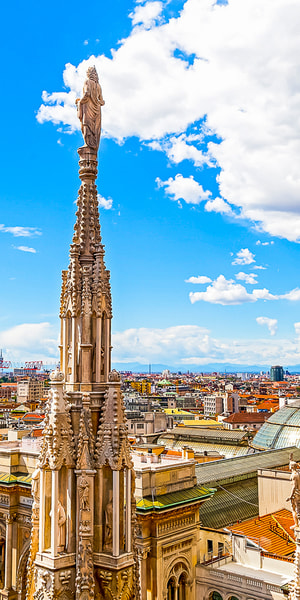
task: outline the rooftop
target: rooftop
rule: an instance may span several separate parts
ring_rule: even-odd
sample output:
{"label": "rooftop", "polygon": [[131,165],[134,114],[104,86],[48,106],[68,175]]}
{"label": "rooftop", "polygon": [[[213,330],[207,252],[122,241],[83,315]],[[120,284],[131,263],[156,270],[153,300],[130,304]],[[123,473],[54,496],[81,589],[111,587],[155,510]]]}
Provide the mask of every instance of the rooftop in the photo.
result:
{"label": "rooftop", "polygon": [[259,423],[263,423],[267,420],[271,413],[265,412],[249,412],[251,413],[244,412],[239,413],[234,413],[224,419],[223,422],[228,423],[236,424]]}
{"label": "rooftop", "polygon": [[220,529],[234,523],[257,516],[259,511],[258,498],[258,485],[256,477],[236,482],[225,486],[215,485],[216,491],[213,497],[209,501],[200,506],[200,520],[203,527],[215,529]]}
{"label": "rooftop", "polygon": [[289,464],[289,455],[293,451],[295,461],[300,461],[300,450],[296,447],[291,447],[277,450],[269,450],[251,454],[241,457],[236,457],[224,460],[225,459],[196,465],[196,471],[197,483],[200,485],[210,484],[214,486],[216,482],[223,483],[228,483],[236,481],[240,478],[252,473],[256,474],[258,469],[265,468],[271,468],[283,466]]}
{"label": "rooftop", "polygon": [[214,490],[201,486],[202,487],[195,486],[186,490],[181,490],[161,495],[153,496],[147,496],[138,500],[136,506],[138,511],[148,511],[169,509],[173,507],[189,504],[200,500],[204,501],[213,495]]}
{"label": "rooftop", "polygon": [[256,543],[266,552],[280,556],[292,556],[295,550],[294,532],[291,528],[294,522],[291,512],[285,509],[273,513],[245,521],[228,527],[229,530],[235,533],[244,535]]}

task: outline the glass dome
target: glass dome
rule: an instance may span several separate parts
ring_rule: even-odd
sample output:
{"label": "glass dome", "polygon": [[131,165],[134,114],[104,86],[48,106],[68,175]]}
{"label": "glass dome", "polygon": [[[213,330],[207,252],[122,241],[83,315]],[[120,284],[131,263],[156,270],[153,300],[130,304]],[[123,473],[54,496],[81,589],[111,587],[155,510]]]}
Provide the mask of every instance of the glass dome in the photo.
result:
{"label": "glass dome", "polygon": [[298,446],[300,449],[300,399],[286,406],[279,410],[267,420],[257,433],[252,443],[253,447],[260,450],[277,449],[294,446]]}

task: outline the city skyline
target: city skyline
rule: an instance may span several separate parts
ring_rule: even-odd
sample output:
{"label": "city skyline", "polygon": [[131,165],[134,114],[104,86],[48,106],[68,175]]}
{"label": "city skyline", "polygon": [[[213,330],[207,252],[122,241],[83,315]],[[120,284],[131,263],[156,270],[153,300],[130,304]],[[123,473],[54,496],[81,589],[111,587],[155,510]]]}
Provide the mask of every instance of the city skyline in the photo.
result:
{"label": "city skyline", "polygon": [[[96,64],[106,103],[102,111],[103,131],[100,147],[98,186],[102,236],[106,249],[106,266],[111,272],[113,307],[113,363],[158,363],[181,366],[198,365],[202,371],[208,363],[258,365],[278,363],[291,367],[300,363],[300,293],[297,269],[300,231],[298,157],[300,152],[299,95],[295,75],[300,54],[296,24],[300,9],[295,0],[267,0],[263,5],[257,0],[218,2],[207,0],[136,2],[118,0],[112,9],[108,2],[92,8],[89,23],[80,22],[78,1],[71,8],[54,3],[50,14],[36,13],[33,1],[15,13],[6,5],[6,22],[15,22],[14,40],[7,29],[2,41],[5,54],[4,77],[9,95],[2,98],[3,128],[0,243],[2,287],[0,325],[0,347],[8,360],[40,359],[52,363],[58,358],[58,301],[62,269],[67,268],[69,243],[75,218],[75,202],[79,186],[77,149],[82,143],[75,106],[88,64]],[[29,13],[28,28],[24,32],[24,12]]]}

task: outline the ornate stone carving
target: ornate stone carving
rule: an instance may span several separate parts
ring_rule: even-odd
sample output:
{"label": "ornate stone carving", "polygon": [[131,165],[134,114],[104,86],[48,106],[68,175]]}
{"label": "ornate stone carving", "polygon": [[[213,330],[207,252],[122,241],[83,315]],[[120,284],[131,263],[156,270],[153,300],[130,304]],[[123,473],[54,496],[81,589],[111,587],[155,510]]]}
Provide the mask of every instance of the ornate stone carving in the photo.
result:
{"label": "ornate stone carving", "polygon": [[290,460],[289,467],[291,471],[291,474],[290,478],[292,483],[292,487],[291,494],[287,501],[291,501],[291,504],[294,521],[294,527],[299,527],[300,511],[300,471],[297,463],[293,459],[293,454],[290,454]]}
{"label": "ornate stone carving", "polygon": [[58,545],[59,549],[63,549],[65,548],[66,540],[66,515],[65,510],[60,501],[58,500],[57,512],[58,516]]}
{"label": "ornate stone carving", "polygon": [[83,510],[90,510],[89,499],[89,492],[90,488],[89,483],[87,479],[84,475],[81,475],[78,482],[78,486],[80,502],[80,509]]}
{"label": "ornate stone carving", "polygon": [[64,380],[64,375],[58,368],[54,370],[50,373],[50,380],[54,382],[63,382]]}
{"label": "ornate stone carving", "polygon": [[94,585],[95,587],[93,572],[93,558],[92,545],[91,541],[86,539],[82,539],[79,543],[76,579],[76,596],[82,600],[91,600],[94,596]]}
{"label": "ornate stone carving", "polygon": [[101,108],[105,103],[102,96],[102,92],[95,67],[89,67],[87,71],[87,78],[84,84],[83,91],[83,97],[80,99],[76,99],[77,108],[78,112],[78,116],[81,122],[81,128],[84,140],[86,146],[90,148],[93,152],[97,152],[99,146],[101,130]]}
{"label": "ornate stone carving", "polygon": [[109,498],[105,508],[104,515],[105,513],[105,527],[104,546],[104,550],[111,550],[112,544],[112,538],[113,516],[113,504],[112,491],[111,489]]}
{"label": "ornate stone carving", "polygon": [[108,378],[109,382],[120,382],[121,380],[121,376],[119,372],[114,369],[109,373]]}
{"label": "ornate stone carving", "polygon": [[74,443],[68,404],[67,403],[65,394],[62,387],[62,374],[58,371],[54,371],[52,375],[52,380],[51,382],[52,388],[50,392],[48,408],[45,419],[44,435],[39,464],[41,468],[49,465],[50,469],[59,469],[64,465],[70,467],[74,466]]}
{"label": "ornate stone carving", "polygon": [[72,574],[70,570],[64,570],[59,573],[59,578],[63,586],[67,586],[69,583],[71,578],[71,574]]}
{"label": "ornate stone carving", "polygon": [[96,600],[130,600],[138,597],[136,587],[134,581],[134,571],[132,567],[130,567],[118,572],[114,572],[104,569],[97,569],[96,575],[99,586],[99,591],[96,595]]}
{"label": "ornate stone carving", "polygon": [[[98,466],[107,464],[114,470],[119,470],[125,466],[132,469],[132,463],[130,454],[130,450],[122,396],[120,388],[120,383],[116,381],[116,387],[110,385],[109,389],[106,393],[105,398],[105,402],[102,420],[98,432],[96,447],[96,462]],[[118,374],[117,372],[112,372],[110,377],[116,378]]]}
{"label": "ornate stone carving", "polygon": [[33,596],[34,600],[45,600],[53,598],[54,592],[54,575],[48,571],[41,568],[37,568],[35,572],[35,591]]}

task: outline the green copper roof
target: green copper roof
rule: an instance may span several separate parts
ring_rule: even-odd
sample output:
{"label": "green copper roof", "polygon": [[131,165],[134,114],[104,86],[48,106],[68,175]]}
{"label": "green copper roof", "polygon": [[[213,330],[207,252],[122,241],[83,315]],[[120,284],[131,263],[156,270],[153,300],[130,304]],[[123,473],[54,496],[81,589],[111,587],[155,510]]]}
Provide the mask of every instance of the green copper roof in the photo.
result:
{"label": "green copper roof", "polygon": [[195,487],[166,494],[157,496],[153,498],[151,496],[147,496],[137,501],[137,509],[142,511],[159,510],[169,509],[169,508],[190,503],[199,500],[204,500],[210,497],[214,494],[215,490],[210,488],[194,486]]}
{"label": "green copper roof", "polygon": [[31,475],[26,475],[21,474],[11,475],[7,473],[0,472],[0,485],[9,485],[20,484],[31,485]]}

